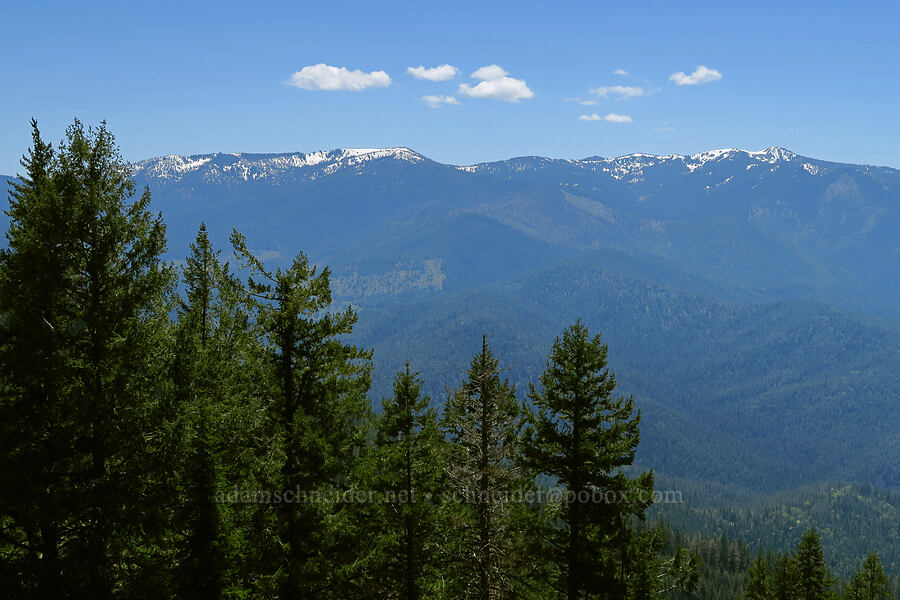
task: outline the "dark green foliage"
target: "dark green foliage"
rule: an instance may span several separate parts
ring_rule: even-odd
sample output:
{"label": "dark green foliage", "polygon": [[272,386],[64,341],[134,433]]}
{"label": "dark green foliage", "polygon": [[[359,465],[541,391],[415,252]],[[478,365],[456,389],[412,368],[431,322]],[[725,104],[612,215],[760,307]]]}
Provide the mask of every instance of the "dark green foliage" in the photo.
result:
{"label": "dark green foliage", "polygon": [[449,568],[449,597],[488,599],[514,597],[519,583],[515,576],[522,560],[523,541],[515,513],[522,508],[522,501],[515,502],[516,493],[524,491],[528,482],[516,460],[523,422],[521,409],[512,386],[500,377],[499,362],[489,349],[485,335],[481,351],[473,358],[462,385],[450,394],[446,403],[442,426],[450,445],[445,469],[452,498],[444,505],[443,544],[446,556],[441,559]]}
{"label": "dark green foliage", "polygon": [[670,532],[663,527],[658,526],[642,527],[634,532],[627,553],[628,570],[625,574],[626,598],[633,600],[645,600],[668,597],[681,597],[694,594],[697,590],[701,575],[702,563],[699,555],[686,547],[679,545],[672,546]]}
{"label": "dark green foliage", "polygon": [[[341,312],[325,312],[331,304],[328,269],[318,272],[301,252],[287,269],[268,270],[247,248],[244,237],[235,232],[232,238],[235,251],[252,273],[247,286],[267,351],[268,388],[263,394],[268,397],[266,435],[267,453],[261,482],[271,490],[311,497],[318,493],[347,491],[353,482],[347,480],[364,442],[362,424],[368,413],[369,360],[372,354],[345,343],[339,338],[350,333],[357,317],[351,307]],[[257,541],[265,550],[261,560],[268,581],[282,598],[324,598],[350,594],[354,588],[352,568],[355,561],[353,533],[347,526],[345,504],[313,500],[309,502],[283,502],[272,508],[262,505],[261,521],[268,524]]]}
{"label": "dark green foliage", "polygon": [[850,577],[872,548],[877,548],[888,573],[900,573],[900,493],[864,485],[830,484],[811,486],[780,493],[760,495],[749,499],[714,486],[706,486],[680,480],[666,480],[659,486],[664,489],[678,489],[683,491],[684,505],[672,504],[653,507],[652,512],[659,511],[674,527],[684,531],[707,533],[743,539],[753,548],[786,552],[796,547],[803,531],[814,526],[821,534],[831,570],[840,577]]}
{"label": "dark green foliage", "polygon": [[772,585],[772,596],[773,600],[793,600],[798,597],[799,592],[799,586],[797,569],[797,565],[794,559],[787,555],[781,555],[776,558],[773,566]]}
{"label": "dark green foliage", "polygon": [[165,301],[173,280],[171,271],[159,262],[166,245],[163,221],[149,212],[149,192],[131,202],[134,190],[128,165],[122,160],[105,125],[87,131],[76,121],[55,153],[42,139],[34,123],[33,148],[23,163],[27,173],[11,193],[9,247],[0,258],[0,312],[3,316],[0,364],[2,371],[3,501],[2,527],[18,549],[9,557],[23,583],[44,598],[62,593],[101,599],[128,592],[155,568],[145,551],[160,542],[158,479],[166,467],[158,461],[161,438],[153,433],[165,387],[164,371],[167,325]]}
{"label": "dark green foliage", "polygon": [[750,566],[747,575],[747,581],[745,589],[745,597],[749,600],[770,600],[772,586],[769,562],[761,551]]}
{"label": "dark green foliage", "polygon": [[367,567],[372,576],[371,589],[378,597],[410,600],[432,596],[437,579],[438,547],[437,513],[444,482],[442,440],[438,427],[436,412],[430,408],[430,398],[420,394],[422,382],[406,363],[406,368],[395,376],[394,396],[382,400],[382,414],[376,416],[374,446],[370,452],[368,484],[377,495],[368,515],[370,519],[364,526],[367,533],[375,538],[373,553]]}
{"label": "dark green foliage", "polygon": [[569,328],[554,343],[546,369],[540,378],[540,391],[532,385],[530,398],[539,411],[530,420],[524,450],[528,462],[537,471],[557,480],[566,487],[568,497],[559,515],[559,525],[553,525],[545,534],[552,548],[565,548],[564,552],[555,552],[551,560],[558,568],[553,585],[569,598],[625,596],[631,567],[627,563],[628,548],[633,540],[628,524],[632,517],[641,518],[652,502],[653,476],[649,472],[630,480],[621,469],[632,464],[639,441],[639,414],[635,415],[633,399],[614,398],[615,378],[606,368],[607,349],[598,335],[591,338],[585,326],[579,322]]}
{"label": "dark green foliage", "polygon": [[805,533],[798,545],[794,559],[796,566],[797,589],[798,597],[804,600],[823,600],[831,596],[830,589],[832,582],[829,577],[819,536],[815,531],[811,529]]}
{"label": "dark green foliage", "polygon": [[894,597],[889,588],[889,583],[878,555],[872,551],[864,560],[861,566],[853,575],[843,594],[844,600],[890,600]]}
{"label": "dark green foliage", "polygon": [[240,283],[220,261],[208,238],[205,225],[201,226],[183,270],[184,296],[179,305],[172,370],[173,392],[173,426],[171,432],[181,466],[174,484],[181,494],[181,501],[176,509],[176,529],[179,533],[176,585],[183,597],[206,598],[220,597],[241,586],[245,575],[239,566],[249,535],[248,510],[240,505],[215,502],[217,492],[239,483],[246,485],[253,481],[256,460],[251,450],[254,437],[261,435],[260,402],[253,392],[262,376],[259,369],[262,357]]}

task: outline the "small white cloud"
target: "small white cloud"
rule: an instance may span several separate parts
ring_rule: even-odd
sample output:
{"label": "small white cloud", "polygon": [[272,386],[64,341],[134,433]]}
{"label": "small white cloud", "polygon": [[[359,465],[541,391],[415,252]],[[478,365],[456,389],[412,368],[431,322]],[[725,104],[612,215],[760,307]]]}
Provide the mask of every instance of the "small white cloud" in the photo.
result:
{"label": "small white cloud", "polygon": [[587,100],[576,97],[571,98],[565,98],[564,101],[567,102],[574,102],[580,105],[585,106],[593,106],[598,104],[598,101],[593,99],[587,99]]}
{"label": "small white cloud", "polygon": [[427,103],[431,108],[438,108],[442,105],[460,105],[459,101],[454,96],[440,95],[426,95],[421,97],[421,100]]}
{"label": "small white cloud", "polygon": [[613,74],[621,76],[630,76],[629,72],[623,69],[620,68],[613,71]]}
{"label": "small white cloud", "polygon": [[334,91],[342,90],[351,91],[359,91],[369,88],[378,88],[390,86],[391,79],[385,71],[375,71],[368,73],[358,70],[351,71],[344,67],[336,67],[321,63],[316,65],[307,66],[299,71],[292,74],[290,79],[287,83],[300,89]]}
{"label": "small white cloud", "polygon": [[529,89],[524,79],[516,79],[508,76],[508,72],[496,65],[490,65],[480,68],[471,74],[472,78],[482,80],[477,85],[461,84],[458,89],[458,93],[475,98],[485,98],[516,103],[520,100],[534,97],[533,91]]}
{"label": "small white cloud", "polygon": [[689,76],[683,72],[678,72],[671,75],[669,79],[679,86],[686,85],[699,85],[719,80],[723,77],[718,70],[710,69],[705,66],[698,66]]}
{"label": "small white cloud", "polygon": [[418,79],[422,79],[437,82],[450,80],[454,78],[458,72],[457,68],[448,64],[444,64],[433,68],[427,68],[423,66],[407,68],[407,73]]}
{"label": "small white cloud", "polygon": [[629,98],[650,95],[654,90],[649,89],[636,86],[629,86],[615,85],[613,86],[604,86],[596,88],[590,90],[591,93],[604,98],[608,98],[612,95],[617,96],[619,100],[624,100]]}
{"label": "small white cloud", "polygon": [[509,73],[497,65],[488,65],[480,68],[471,74],[471,78],[482,80],[493,80],[505,77]]}
{"label": "small white cloud", "polygon": [[631,123],[633,119],[628,115],[610,113],[602,117],[596,113],[593,113],[589,115],[580,115],[578,120],[589,121],[606,121],[616,123]]}

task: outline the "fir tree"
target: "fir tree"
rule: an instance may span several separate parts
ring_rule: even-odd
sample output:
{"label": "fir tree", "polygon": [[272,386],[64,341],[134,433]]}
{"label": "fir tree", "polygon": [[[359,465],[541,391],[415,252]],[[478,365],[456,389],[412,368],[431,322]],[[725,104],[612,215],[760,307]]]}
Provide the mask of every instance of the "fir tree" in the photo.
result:
{"label": "fir tree", "polygon": [[454,582],[449,591],[451,597],[491,600],[510,596],[519,583],[516,577],[521,543],[515,512],[521,506],[511,501],[515,493],[524,489],[523,473],[516,463],[519,439],[523,423],[521,409],[512,386],[500,377],[499,363],[490,350],[484,336],[481,352],[474,357],[463,384],[451,393],[446,404],[442,425],[450,444],[447,471],[449,485],[456,499],[444,507],[449,513],[445,522],[445,548],[448,553],[449,579]]}
{"label": "fir tree", "polygon": [[760,551],[748,570],[745,594],[746,600],[770,600],[771,596],[770,570],[768,561],[761,551]]}
{"label": "fir tree", "polygon": [[557,566],[553,584],[566,598],[575,599],[596,595],[622,598],[626,595],[626,581],[631,570],[626,557],[634,536],[627,523],[631,517],[641,517],[652,501],[653,476],[650,471],[630,480],[621,469],[632,464],[639,441],[639,419],[631,398],[614,398],[615,378],[607,369],[607,348],[598,335],[590,338],[586,327],[577,321],[554,343],[546,369],[540,378],[541,389],[531,386],[530,398],[539,411],[530,420],[524,453],[535,470],[555,479],[565,486],[569,497],[562,507],[559,523],[550,527],[545,534],[551,547],[562,549],[549,558]]}
{"label": "fir tree", "polygon": [[779,555],[775,560],[772,571],[771,584],[771,596],[773,600],[796,600],[798,592],[798,583],[797,564],[790,556],[784,555]]}
{"label": "fir tree", "polygon": [[[35,577],[43,597],[76,596],[108,599],[117,591],[132,593],[143,576],[152,576],[159,553],[160,521],[151,514],[159,504],[154,496],[159,475],[167,467],[156,460],[160,439],[154,416],[162,399],[168,318],[165,303],[173,281],[171,270],[159,261],[166,244],[162,217],[150,214],[148,190],[135,200],[129,165],[123,161],[105,124],[88,131],[76,120],[55,154],[42,140],[33,122],[33,149],[23,163],[28,172],[11,193],[9,244],[0,264],[0,311],[5,316],[0,351],[0,367],[7,392],[2,403],[4,476],[14,474],[9,481],[22,486],[4,523],[33,547],[32,556],[40,556]],[[37,487],[15,474],[33,473]]]}
{"label": "fir tree", "polygon": [[798,545],[795,555],[797,591],[798,598],[805,600],[823,600],[831,596],[830,589],[832,583],[829,577],[819,537],[815,530],[811,529],[803,535]]}
{"label": "fir tree", "polygon": [[888,585],[888,579],[884,572],[880,559],[876,553],[869,553],[858,570],[853,575],[844,593],[844,600],[889,600],[893,597]]}
{"label": "fir tree", "polygon": [[642,529],[634,535],[628,553],[628,564],[632,565],[626,581],[627,600],[649,600],[668,597],[672,592],[684,595],[693,593],[698,585],[700,574],[700,558],[685,547],[677,547],[671,557],[662,556],[669,533],[664,527],[656,526]]}
{"label": "fir tree", "polygon": [[381,414],[377,417],[372,460],[372,486],[380,495],[372,508],[376,509],[373,522],[366,524],[376,539],[375,558],[369,568],[375,572],[376,588],[380,597],[410,600],[424,597],[433,585],[435,570],[437,496],[442,490],[441,438],[435,411],[429,408],[430,398],[420,394],[422,382],[406,363],[404,370],[395,375],[393,397],[384,399]]}
{"label": "fir tree", "polygon": [[[301,252],[287,269],[270,270],[248,250],[244,238],[236,232],[231,236],[235,251],[252,273],[247,290],[255,301],[256,318],[266,341],[272,398],[268,408],[267,472],[263,476],[274,491],[310,496],[323,492],[339,493],[351,487],[349,477],[360,454],[364,422],[370,411],[366,394],[370,383],[371,353],[344,343],[339,337],[350,333],[358,317],[351,308],[338,312],[326,312],[332,302],[328,268],[318,272]],[[261,517],[264,531],[271,531],[270,537],[259,540],[264,550],[260,560],[266,566],[264,574],[283,598],[328,598],[359,593],[353,579],[353,563],[359,559],[344,503],[312,501],[281,502]]]}
{"label": "fir tree", "polygon": [[205,225],[201,225],[183,269],[184,297],[179,304],[172,377],[175,397],[173,443],[179,449],[181,501],[176,528],[181,534],[178,556],[177,587],[182,597],[215,598],[225,592],[227,579],[231,588],[242,580],[238,567],[241,541],[246,535],[242,506],[216,503],[216,494],[231,485],[249,485],[254,462],[245,449],[252,446],[253,437],[260,434],[257,401],[252,389],[261,356],[238,281],[220,261],[209,240]]}
{"label": "fir tree", "polygon": [[73,454],[78,431],[70,416],[74,409],[66,390],[72,379],[64,351],[71,339],[75,315],[67,297],[67,289],[72,287],[75,276],[68,255],[72,252],[70,235],[71,219],[56,186],[58,168],[52,147],[41,139],[36,122],[32,121],[32,147],[21,163],[26,172],[10,192],[8,248],[2,251],[0,261],[0,362],[3,390],[0,401],[0,522],[3,539],[10,542],[4,558],[9,579],[2,582],[5,592],[45,598],[64,597],[65,584],[72,576],[65,567],[64,544],[74,528],[68,503],[76,486],[72,478],[73,467],[62,458]]}

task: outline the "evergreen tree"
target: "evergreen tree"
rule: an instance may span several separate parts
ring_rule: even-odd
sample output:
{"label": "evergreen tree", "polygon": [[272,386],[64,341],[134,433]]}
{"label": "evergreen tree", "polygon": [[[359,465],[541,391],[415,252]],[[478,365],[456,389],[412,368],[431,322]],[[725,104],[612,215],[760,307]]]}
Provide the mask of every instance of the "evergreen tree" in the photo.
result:
{"label": "evergreen tree", "polygon": [[451,393],[446,404],[442,425],[450,444],[447,471],[450,489],[456,498],[443,508],[450,511],[444,524],[446,540],[444,546],[448,554],[449,578],[453,583],[449,591],[450,597],[489,600],[512,597],[520,583],[516,576],[520,561],[522,541],[516,513],[523,505],[512,501],[525,487],[522,470],[515,462],[522,425],[522,411],[509,382],[500,378],[499,363],[488,347],[485,336],[482,341],[482,351],[474,357],[462,385]]}
{"label": "evergreen tree", "polygon": [[376,541],[375,557],[369,569],[375,572],[376,586],[379,597],[412,600],[426,596],[435,579],[436,523],[437,496],[442,490],[442,443],[435,411],[429,408],[430,398],[420,394],[422,382],[406,363],[405,370],[394,376],[394,396],[382,401],[382,413],[377,417],[372,460],[372,486],[379,496],[374,504],[375,518],[367,524]]}
{"label": "evergreen tree", "polygon": [[858,570],[853,575],[847,587],[843,596],[845,600],[889,600],[893,597],[888,585],[888,579],[884,572],[880,559],[876,553],[869,553]]}
{"label": "evergreen tree", "polygon": [[541,391],[531,385],[530,398],[539,411],[530,420],[524,454],[536,470],[566,485],[568,496],[558,520],[545,534],[551,548],[558,549],[549,559],[557,566],[554,585],[566,598],[601,597],[625,597],[626,582],[632,567],[627,561],[628,549],[633,542],[633,532],[627,527],[630,517],[641,517],[652,501],[653,476],[651,471],[630,480],[621,469],[632,464],[639,441],[639,413],[635,414],[632,398],[614,398],[615,378],[607,369],[607,348],[598,335],[590,338],[586,327],[578,321],[555,341],[546,369],[540,377]]}
{"label": "evergreen tree", "polygon": [[74,275],[69,261],[71,216],[56,189],[58,166],[51,146],[41,139],[36,122],[32,121],[32,147],[21,163],[26,172],[10,191],[8,245],[0,255],[0,336],[0,365],[3,389],[0,398],[0,521],[3,535],[6,567],[3,588],[9,594],[47,598],[63,597],[64,582],[72,576],[65,571],[63,542],[71,536],[70,509],[66,506],[75,485],[63,456],[72,455],[78,432],[68,416],[73,410],[65,389],[71,378],[64,353],[75,318],[67,297],[67,289],[73,286]]}
{"label": "evergreen tree", "polygon": [[770,600],[771,596],[770,570],[768,561],[761,551],[760,551],[748,570],[745,594],[746,600]]}
{"label": "evergreen tree", "polygon": [[23,161],[27,174],[11,193],[9,247],[0,258],[0,311],[4,316],[0,354],[4,391],[2,403],[4,495],[4,526],[25,543],[30,558],[23,581],[36,581],[39,595],[103,598],[139,592],[136,582],[156,569],[159,553],[159,520],[150,515],[158,505],[155,482],[165,467],[156,461],[160,438],[154,419],[163,395],[164,351],[169,326],[165,303],[173,281],[171,270],[159,261],[165,247],[165,229],[160,216],[149,213],[149,191],[133,202],[134,184],[105,124],[88,131],[76,120],[56,153],[42,139],[33,121],[33,149]]}
{"label": "evergreen tree", "polygon": [[294,497],[294,501],[262,506],[259,525],[268,537],[258,540],[262,552],[259,559],[264,568],[264,581],[272,583],[281,598],[328,598],[358,594],[358,582],[354,584],[354,564],[359,558],[344,502],[318,501],[315,494],[335,494],[351,489],[350,477],[364,442],[362,426],[370,411],[366,394],[370,381],[370,354],[340,340],[340,336],[350,334],[358,316],[350,307],[340,312],[326,312],[332,302],[328,268],[318,272],[301,252],[287,269],[269,269],[247,249],[245,238],[236,232],[231,236],[235,251],[252,273],[247,288],[255,303],[256,316],[267,346],[272,399],[268,408],[266,471],[262,476],[272,490]]}
{"label": "evergreen tree", "polygon": [[814,530],[810,528],[803,536],[799,542],[795,556],[797,589],[798,598],[805,600],[823,600],[831,596],[830,589],[832,583],[829,577],[819,536]]}
{"label": "evergreen tree", "polygon": [[261,356],[239,282],[220,261],[209,240],[205,225],[201,225],[183,269],[185,293],[178,306],[178,321],[172,375],[175,395],[173,445],[179,448],[181,500],[176,527],[181,535],[178,552],[177,590],[185,598],[216,598],[243,580],[238,567],[241,542],[246,538],[246,511],[238,504],[216,503],[216,495],[230,485],[249,484],[255,460],[244,450],[252,445],[253,436],[260,434],[259,412],[253,390]]}
{"label": "evergreen tree", "polygon": [[625,597],[630,600],[649,600],[667,597],[671,594],[687,595],[693,593],[698,587],[701,566],[699,556],[683,547],[676,547],[672,556],[666,557],[663,554],[669,534],[665,528],[658,526],[644,528],[634,535],[628,553],[628,562],[631,566],[631,570],[627,575],[626,587],[627,593]]}
{"label": "evergreen tree", "polygon": [[796,562],[789,556],[785,555],[779,555],[775,560],[772,572],[771,584],[772,596],[773,600],[796,600],[798,593],[798,578]]}

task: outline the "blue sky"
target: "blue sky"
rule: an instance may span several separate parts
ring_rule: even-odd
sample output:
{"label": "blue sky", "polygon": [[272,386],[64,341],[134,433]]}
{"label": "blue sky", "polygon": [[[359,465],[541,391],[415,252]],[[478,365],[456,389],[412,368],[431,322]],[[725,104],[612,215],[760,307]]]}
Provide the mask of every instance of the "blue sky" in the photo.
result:
{"label": "blue sky", "polygon": [[[36,117],[46,138],[57,140],[75,116],[90,124],[106,119],[128,161],[173,153],[310,151],[343,147],[408,146],[438,161],[461,164],[533,154],[569,158],[637,152],[683,154],[724,147],[755,149],[776,145],[816,158],[900,167],[900,7],[886,3],[676,3],[672,2],[556,3],[220,2],[4,3],[2,53],[5,58],[0,101],[0,173],[19,172],[18,161],[29,142],[28,119]],[[414,77],[408,67],[455,66],[454,78],[438,82]],[[682,72],[689,79],[700,65],[708,69],[705,83],[678,85],[672,75]],[[423,96],[453,97],[432,109]],[[319,86],[362,87],[358,91],[309,89]]]}

